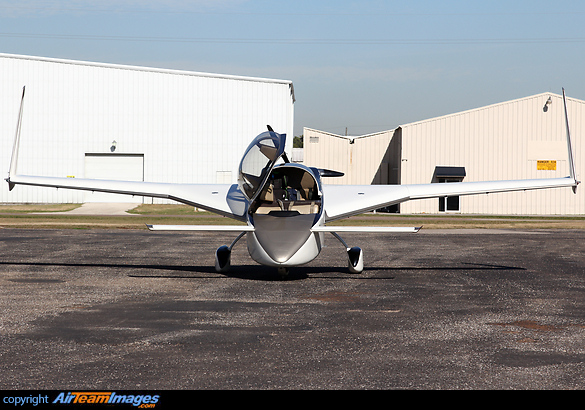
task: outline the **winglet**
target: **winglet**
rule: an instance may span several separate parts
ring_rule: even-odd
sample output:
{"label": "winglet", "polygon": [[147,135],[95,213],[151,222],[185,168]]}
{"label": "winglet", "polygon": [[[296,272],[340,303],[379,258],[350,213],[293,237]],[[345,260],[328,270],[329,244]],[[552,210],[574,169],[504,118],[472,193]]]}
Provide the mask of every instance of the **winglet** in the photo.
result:
{"label": "winglet", "polygon": [[15,176],[17,168],[18,155],[20,140],[20,134],[22,119],[23,108],[25,91],[25,86],[23,86],[23,89],[21,101],[18,117],[14,142],[9,172],[6,181],[8,182],[10,191],[13,189],[15,184],[10,181],[10,176]]}
{"label": "winglet", "polygon": [[566,128],[567,137],[568,155],[569,166],[570,176],[576,184],[572,188],[574,193],[576,193],[577,187],[580,182],[576,180],[576,175],[574,162],[574,158],[572,149],[572,145],[570,133],[568,116],[567,109],[565,93],[564,87],[562,90],[565,116]]}

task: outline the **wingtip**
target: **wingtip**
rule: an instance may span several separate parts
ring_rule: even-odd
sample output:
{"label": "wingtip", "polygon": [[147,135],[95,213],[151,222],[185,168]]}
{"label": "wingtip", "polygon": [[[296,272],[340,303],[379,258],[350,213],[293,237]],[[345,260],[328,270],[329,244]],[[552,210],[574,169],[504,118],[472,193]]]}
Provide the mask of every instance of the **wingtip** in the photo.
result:
{"label": "wingtip", "polygon": [[[570,177],[576,182],[577,186],[579,183],[577,180],[574,157],[571,138],[569,122],[565,90],[566,89],[562,88],[563,99],[563,103],[565,118],[566,135],[568,154],[569,167],[569,171]],[[573,188],[573,191],[576,192],[576,184]]]}
{"label": "wingtip", "polygon": [[[18,156],[20,141],[20,133],[22,121],[23,108],[25,91],[25,86],[23,86],[23,91],[20,106],[17,122],[16,130],[15,135],[11,158],[9,171],[8,175],[9,175],[8,179],[12,176],[16,175],[17,169]],[[14,183],[8,181],[10,190],[14,187]]]}
{"label": "wingtip", "polygon": [[4,180],[8,183],[9,189],[9,191],[12,191],[15,186],[15,183],[11,182],[10,177],[9,177]]}

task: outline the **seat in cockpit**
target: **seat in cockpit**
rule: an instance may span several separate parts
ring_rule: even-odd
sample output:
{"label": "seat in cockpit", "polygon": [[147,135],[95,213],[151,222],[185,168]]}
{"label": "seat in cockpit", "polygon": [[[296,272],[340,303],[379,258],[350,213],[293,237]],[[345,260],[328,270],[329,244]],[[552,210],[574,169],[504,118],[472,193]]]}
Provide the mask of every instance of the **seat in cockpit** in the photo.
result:
{"label": "seat in cockpit", "polygon": [[289,167],[283,166],[274,170],[268,181],[268,183],[259,196],[258,206],[255,212],[259,214],[268,214],[274,211],[298,212],[300,214],[311,214],[319,212],[320,202],[318,195],[316,182],[313,176],[308,172],[301,168]]}

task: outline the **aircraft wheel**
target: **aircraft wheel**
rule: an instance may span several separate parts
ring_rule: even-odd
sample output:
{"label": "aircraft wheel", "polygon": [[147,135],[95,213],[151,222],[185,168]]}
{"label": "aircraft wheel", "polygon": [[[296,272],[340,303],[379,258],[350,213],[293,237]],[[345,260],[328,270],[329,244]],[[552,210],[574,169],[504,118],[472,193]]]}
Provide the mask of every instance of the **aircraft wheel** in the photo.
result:
{"label": "aircraft wheel", "polygon": [[216,250],[215,257],[215,270],[218,272],[226,272],[230,270],[231,264],[231,250],[225,245],[220,247]]}
{"label": "aircraft wheel", "polygon": [[352,247],[347,250],[348,258],[348,268],[351,273],[362,273],[363,269],[363,251],[358,247]]}

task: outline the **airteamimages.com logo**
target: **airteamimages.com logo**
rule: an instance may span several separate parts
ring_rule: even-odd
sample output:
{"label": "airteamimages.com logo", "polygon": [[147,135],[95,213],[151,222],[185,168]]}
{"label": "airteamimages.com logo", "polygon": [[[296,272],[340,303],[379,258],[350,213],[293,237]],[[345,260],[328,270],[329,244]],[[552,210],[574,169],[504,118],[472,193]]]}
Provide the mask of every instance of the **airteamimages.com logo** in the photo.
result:
{"label": "airteamimages.com logo", "polygon": [[134,394],[111,392],[105,392],[69,391],[51,394],[19,395],[5,395],[2,399],[3,407],[7,405],[12,405],[16,407],[43,407],[43,405],[51,405],[51,407],[62,405],[66,407],[72,405],[76,406],[87,405],[129,405],[138,408],[155,408],[159,402],[160,394]]}
{"label": "airteamimages.com logo", "polygon": [[139,408],[154,408],[159,400],[159,395],[125,394],[119,394],[115,392],[61,392],[52,403],[57,404],[61,403],[65,404],[130,404]]}

